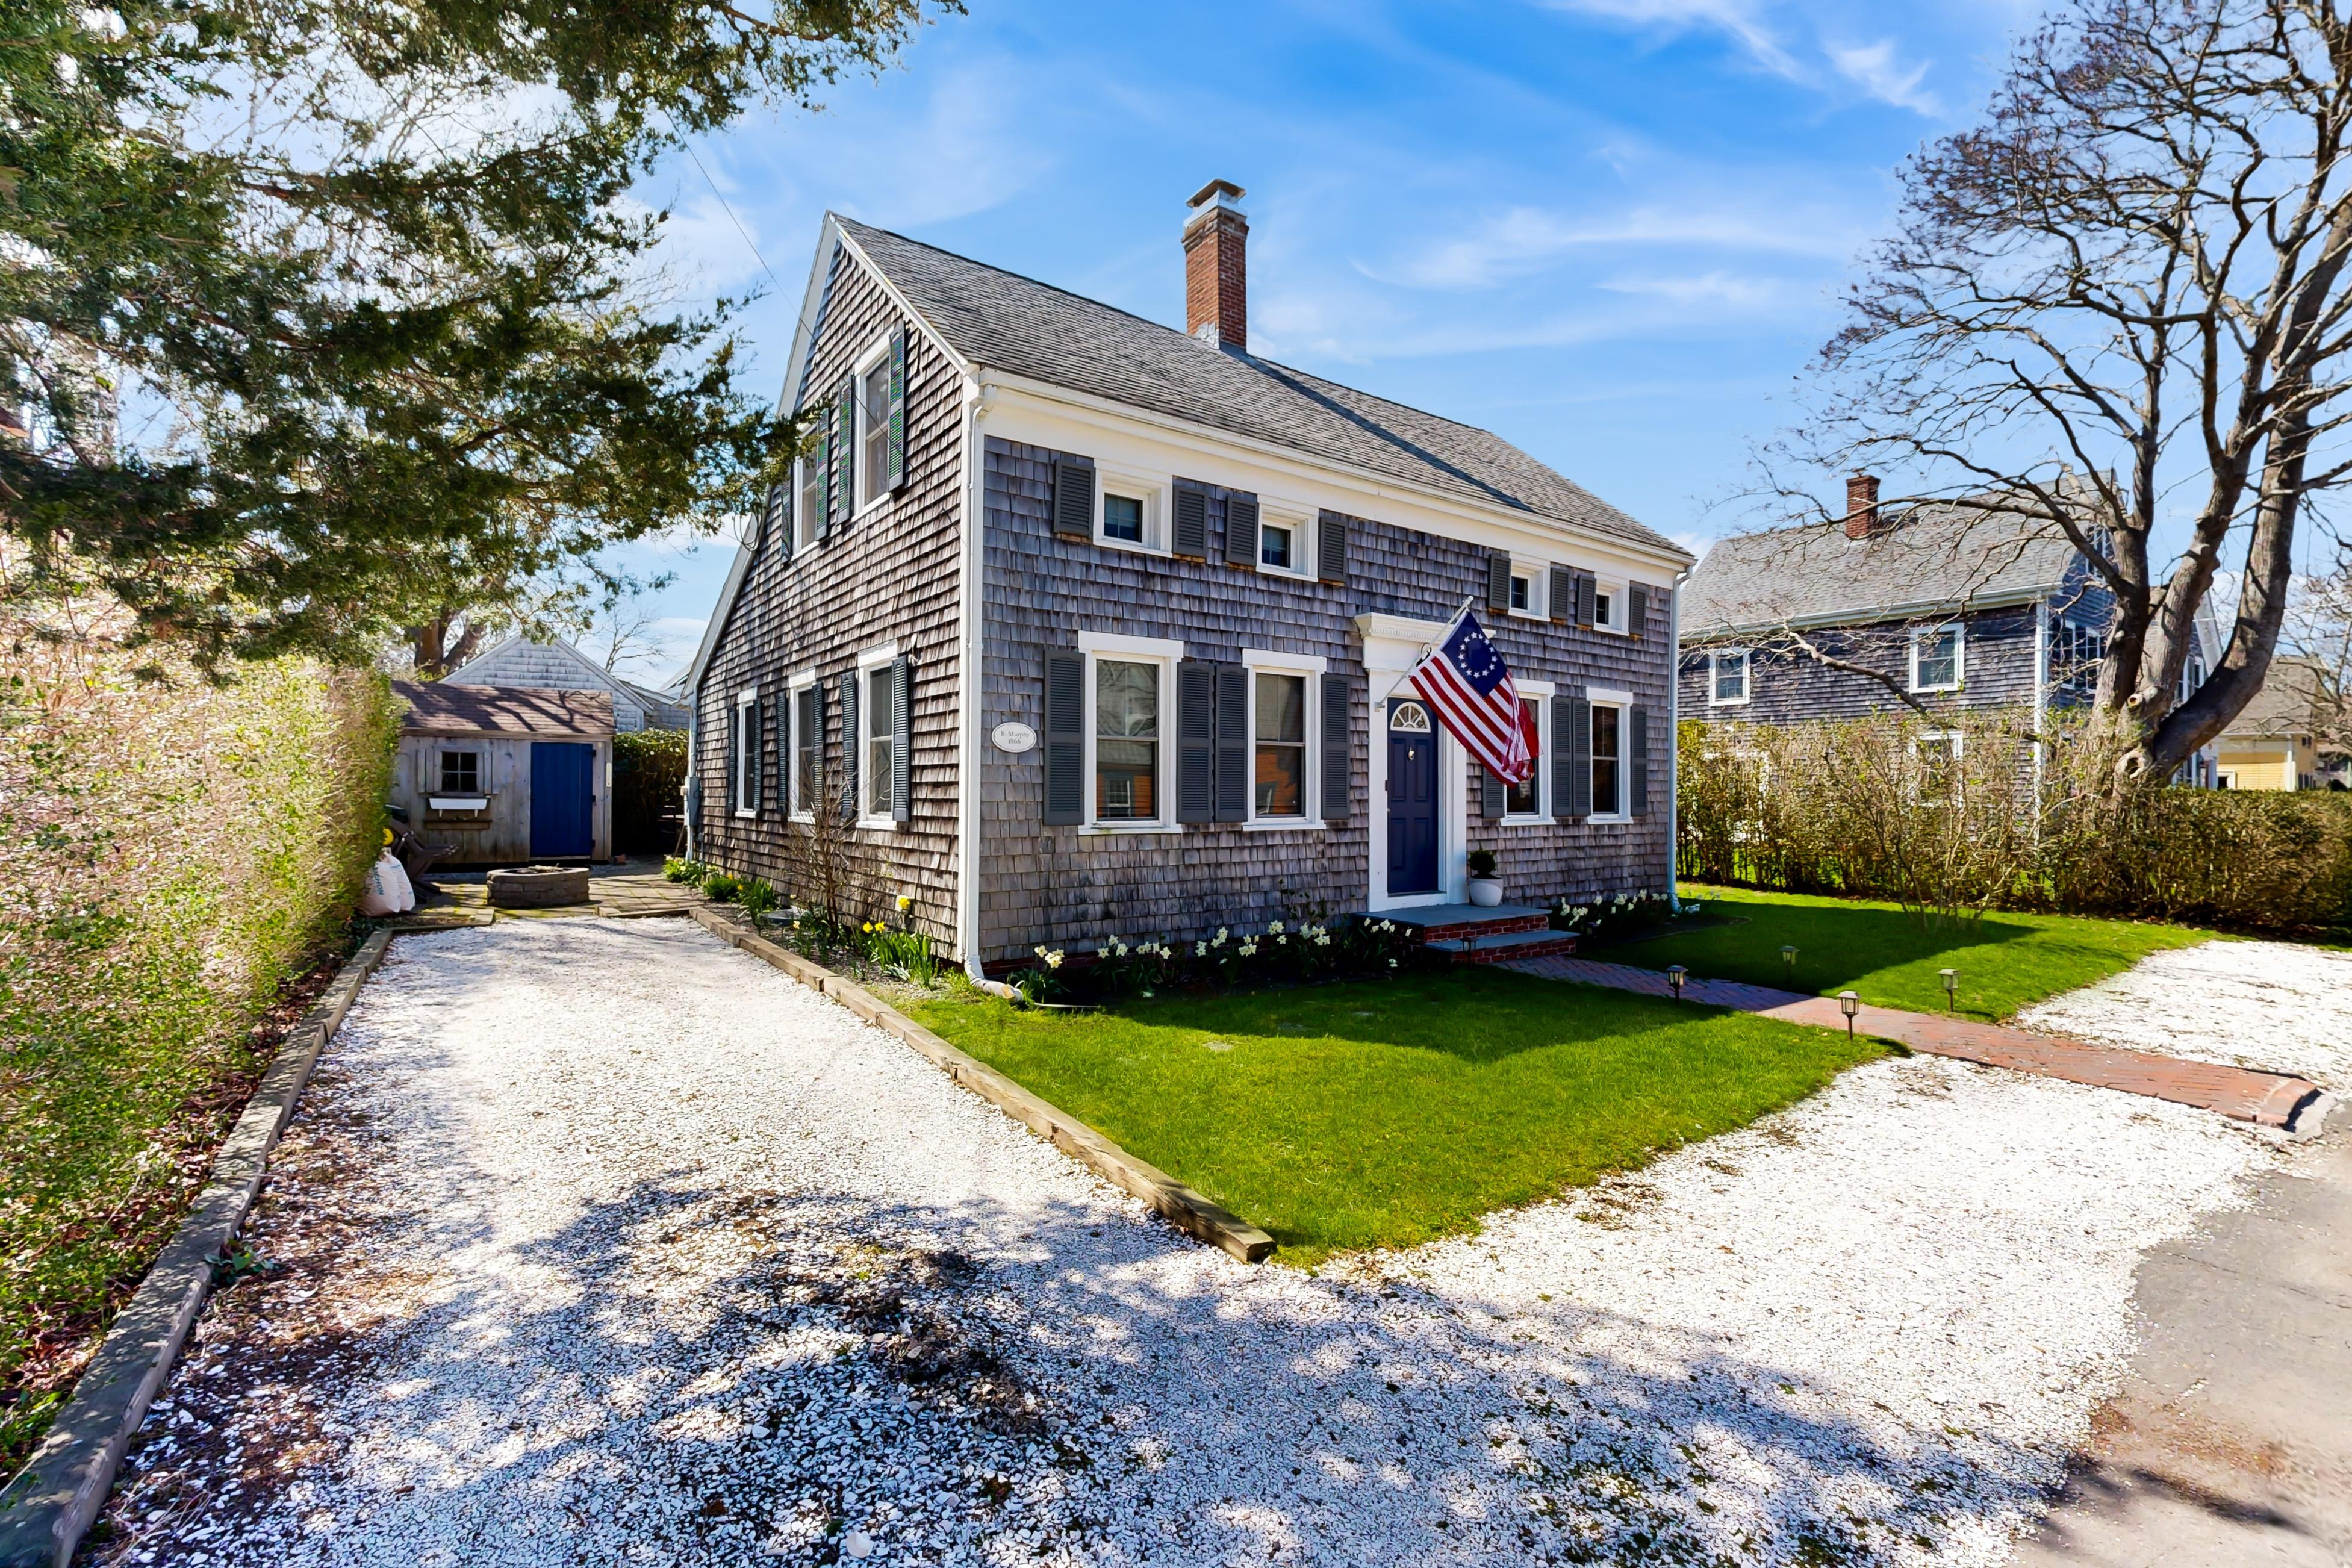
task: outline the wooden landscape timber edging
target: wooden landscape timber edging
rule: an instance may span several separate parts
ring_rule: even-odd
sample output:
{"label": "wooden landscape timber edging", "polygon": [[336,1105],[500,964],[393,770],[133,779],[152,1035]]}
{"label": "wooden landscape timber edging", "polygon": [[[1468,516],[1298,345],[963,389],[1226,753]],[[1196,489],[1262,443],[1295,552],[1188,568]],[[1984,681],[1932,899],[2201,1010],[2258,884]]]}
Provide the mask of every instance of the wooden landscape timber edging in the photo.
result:
{"label": "wooden landscape timber edging", "polygon": [[214,1284],[215,1264],[227,1256],[259,1191],[271,1153],[327,1042],[334,1036],[362,984],[383,960],[394,932],[379,929],[342,965],[325,991],[285,1037],[238,1120],[216,1152],[207,1185],[106,1336],[34,1457],[0,1495],[0,1568],[66,1568],[111,1489],[116,1474],[153,1397],[161,1390]]}
{"label": "wooden landscape timber edging", "polygon": [[697,906],[690,912],[708,931],[836,1001],[866,1021],[898,1037],[944,1070],[955,1082],[979,1096],[1153,1209],[1176,1227],[1247,1263],[1260,1262],[1276,1249],[1271,1237],[946,1041],[843,976],[758,935],[738,921],[709,907]]}

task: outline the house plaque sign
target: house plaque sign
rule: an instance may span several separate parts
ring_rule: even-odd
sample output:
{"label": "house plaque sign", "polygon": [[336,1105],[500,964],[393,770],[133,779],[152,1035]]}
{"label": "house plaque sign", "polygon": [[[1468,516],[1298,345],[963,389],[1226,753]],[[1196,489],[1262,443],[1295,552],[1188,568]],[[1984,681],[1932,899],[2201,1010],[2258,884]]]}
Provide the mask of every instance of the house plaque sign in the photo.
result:
{"label": "house plaque sign", "polygon": [[1038,738],[1036,731],[1028,724],[1018,721],[1007,721],[995,725],[991,733],[992,743],[1001,752],[1016,755],[1029,752],[1035,747]]}

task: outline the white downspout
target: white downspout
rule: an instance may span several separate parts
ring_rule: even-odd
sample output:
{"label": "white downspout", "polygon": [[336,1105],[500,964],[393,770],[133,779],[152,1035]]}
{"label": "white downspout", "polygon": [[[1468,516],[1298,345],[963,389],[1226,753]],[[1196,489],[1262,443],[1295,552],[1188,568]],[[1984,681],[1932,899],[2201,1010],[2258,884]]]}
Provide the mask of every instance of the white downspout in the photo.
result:
{"label": "white downspout", "polygon": [[1677,574],[1670,589],[1667,729],[1669,752],[1667,773],[1669,790],[1667,818],[1668,837],[1668,894],[1671,913],[1681,914],[1678,871],[1679,710],[1680,658],[1679,626],[1680,589],[1691,574],[1688,567]]}
{"label": "white downspout", "polygon": [[959,577],[959,612],[961,645],[959,658],[959,709],[962,721],[958,801],[957,932],[965,971],[973,983],[982,982],[981,905],[982,867],[981,818],[984,683],[982,678],[982,577],[985,466],[980,427],[987,392],[976,375],[968,375],[962,400],[963,510]]}

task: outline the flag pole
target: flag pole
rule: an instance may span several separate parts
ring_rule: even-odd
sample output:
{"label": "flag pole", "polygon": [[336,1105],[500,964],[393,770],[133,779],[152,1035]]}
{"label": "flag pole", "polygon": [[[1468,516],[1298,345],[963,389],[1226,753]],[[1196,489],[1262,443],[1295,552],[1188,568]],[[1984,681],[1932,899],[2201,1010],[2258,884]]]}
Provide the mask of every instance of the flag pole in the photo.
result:
{"label": "flag pole", "polygon": [[1463,616],[1470,612],[1478,602],[1478,595],[1473,594],[1466,596],[1444,622],[1437,637],[1426,642],[1422,646],[1416,664],[1427,658],[1431,651],[1440,644]]}

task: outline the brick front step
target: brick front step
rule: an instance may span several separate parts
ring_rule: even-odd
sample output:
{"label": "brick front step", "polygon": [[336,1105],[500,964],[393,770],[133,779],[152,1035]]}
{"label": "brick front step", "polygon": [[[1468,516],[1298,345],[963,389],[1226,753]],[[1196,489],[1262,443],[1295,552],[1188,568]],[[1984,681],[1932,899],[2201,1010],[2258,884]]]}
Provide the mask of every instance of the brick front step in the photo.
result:
{"label": "brick front step", "polygon": [[1451,904],[1379,912],[1362,918],[1391,921],[1399,925],[1419,928],[1426,943],[1542,931],[1549,930],[1549,913],[1541,908],[1508,905],[1486,907],[1466,904]]}
{"label": "brick front step", "polygon": [[1424,944],[1430,951],[1446,953],[1455,966],[1493,964],[1504,962],[1569,956],[1576,951],[1577,938],[1573,933],[1538,930],[1518,930],[1466,940],[1449,938],[1426,941]]}

